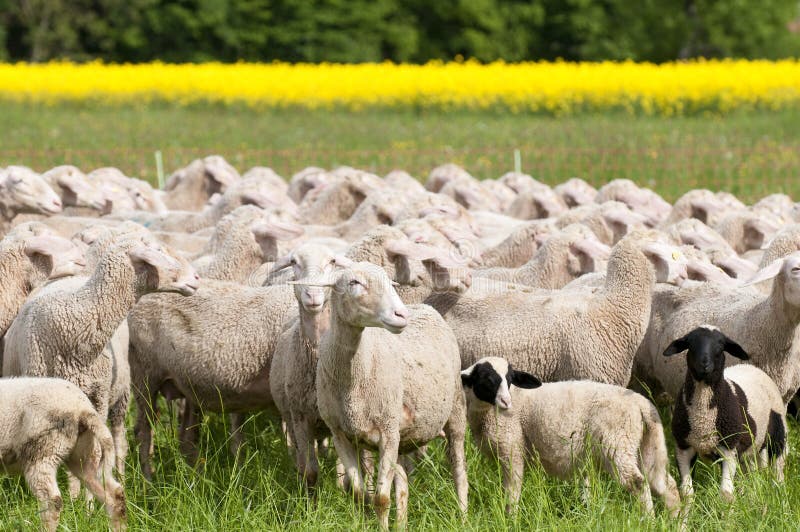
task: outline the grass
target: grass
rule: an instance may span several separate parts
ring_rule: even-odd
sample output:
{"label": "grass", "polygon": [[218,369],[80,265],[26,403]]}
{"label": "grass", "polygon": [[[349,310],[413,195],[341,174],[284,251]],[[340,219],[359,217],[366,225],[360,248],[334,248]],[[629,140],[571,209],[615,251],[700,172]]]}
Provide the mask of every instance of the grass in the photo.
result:
{"label": "grass", "polygon": [[800,111],[740,113],[722,117],[658,118],[608,114],[558,118],[540,116],[461,112],[372,111],[354,115],[345,111],[319,112],[300,110],[256,111],[241,107],[154,105],[150,106],[92,107],[78,104],[53,107],[0,103],[0,164],[20,163],[41,170],[69,162],[87,170],[109,164],[155,183],[154,150],[162,150],[167,173],[209,152],[222,154],[241,170],[257,165],[270,166],[286,177],[308,165],[328,167],[345,164],[384,173],[399,167],[423,179],[434,165],[455,161],[480,178],[496,177],[514,168],[514,149],[520,149],[522,170],[547,183],[557,183],[578,175],[597,185],[622,176],[651,187],[673,201],[685,190],[702,186],[730,191],[748,201],[776,191],[800,196],[800,183],[796,178],[800,164]]}
{"label": "grass", "polygon": [[[523,170],[551,184],[577,174],[597,184],[616,177],[629,177],[673,199],[691,187],[725,188],[750,201],[770,192],[786,192],[800,197],[800,121],[797,113],[738,114],[722,118],[654,118],[605,115],[562,118],[464,113],[373,112],[355,115],[344,112],[273,111],[257,113],[245,108],[199,107],[38,107],[0,103],[0,167],[18,162],[42,170],[63,163],[78,164],[86,170],[105,165],[116,165],[127,173],[155,180],[154,150],[162,150],[168,171],[208,153],[220,153],[242,170],[257,164],[272,166],[285,176],[306,166],[348,164],[381,172],[400,167],[421,178],[435,165],[451,160],[462,164],[478,177],[495,177],[513,168],[513,149],[520,149]],[[156,431],[155,477],[152,485],[141,477],[133,434],[126,483],[130,530],[317,530],[376,529],[373,511],[361,509],[335,487],[334,463],[329,457],[323,464],[319,506],[311,506],[305,498],[274,418],[264,412],[250,417],[245,427],[247,444],[238,458],[229,454],[223,416],[205,416],[202,429],[202,468],[188,468],[177,450],[175,420],[164,415]],[[590,469],[591,487],[586,501],[578,480],[552,480],[536,465],[527,472],[519,514],[506,518],[499,465],[480,456],[471,442],[467,448],[470,489],[469,523],[461,525],[442,445],[437,443],[410,480],[409,530],[467,529],[472,530],[676,530],[678,524],[668,519],[659,504],[656,519],[643,518],[636,501],[608,477]],[[696,501],[688,523],[689,530],[794,530],[800,520],[800,431],[792,421],[785,485],[777,485],[768,471],[737,476],[738,499],[730,506],[718,498],[719,467],[700,464],[695,468]],[[0,530],[33,530],[37,525],[36,502],[19,479],[0,477]],[[102,510],[87,511],[82,503],[66,502],[61,524],[65,531],[106,530],[107,522]],[[670,413],[663,411],[664,423],[669,426]]]}

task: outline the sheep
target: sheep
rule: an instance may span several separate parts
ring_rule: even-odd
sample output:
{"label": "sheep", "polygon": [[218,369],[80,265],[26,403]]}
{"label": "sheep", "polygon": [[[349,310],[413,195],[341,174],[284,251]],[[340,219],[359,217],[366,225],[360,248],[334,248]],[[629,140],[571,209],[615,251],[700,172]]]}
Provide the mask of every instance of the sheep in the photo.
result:
{"label": "sheep", "polygon": [[722,458],[722,480],[719,494],[730,503],[734,498],[733,480],[736,471],[737,459],[751,453],[764,468],[773,459],[777,481],[783,482],[783,470],[787,452],[785,408],[781,393],[768,375],[755,366],[744,364],[726,368],[725,352],[744,361],[750,360],[747,351],[713,325],[701,325],[668,345],[663,354],[667,358],[686,351],[687,367],[686,375],[673,410],[672,431],[676,441],[676,457],[681,477],[681,490],[684,497],[693,495],[691,468],[694,458]]}
{"label": "sheep", "polygon": [[558,231],[551,220],[533,220],[525,223],[515,230],[503,241],[490,249],[484,250],[481,254],[483,267],[498,267],[513,268],[521,266],[530,260],[546,241]]}
{"label": "sheep", "polygon": [[268,215],[257,207],[248,205],[239,207],[231,213],[222,218],[216,225],[214,234],[200,256],[193,261],[193,265],[202,277],[240,282],[244,282],[252,272],[265,262],[277,260],[279,253],[277,240],[290,241],[302,235],[304,229],[296,224],[280,220],[276,217]]}
{"label": "sheep", "polygon": [[672,516],[677,515],[680,501],[677,485],[668,471],[668,458],[663,428],[656,408],[643,396],[618,386],[588,381],[568,381],[542,384],[537,377],[516,369],[501,357],[483,358],[460,373],[466,396],[468,421],[474,438],[483,454],[499,458],[502,467],[504,488],[508,496],[507,512],[514,512],[519,500],[526,457],[535,455],[548,474],[566,479],[591,457],[598,461],[609,474],[616,476],[622,485],[642,503],[646,512],[653,514],[652,493],[661,497]]}
{"label": "sheep", "polygon": [[333,177],[323,169],[316,167],[308,167],[293,175],[290,179],[288,190],[288,195],[295,203],[299,204],[303,199],[307,192],[330,181]]}
{"label": "sheep", "polygon": [[676,248],[644,238],[633,232],[614,247],[609,259],[604,287],[594,293],[584,290],[554,291],[526,288],[501,288],[495,281],[488,289],[480,286],[476,278],[469,290],[461,294],[434,294],[424,301],[442,313],[458,339],[464,369],[485,356],[503,356],[517,367],[535,373],[545,380],[587,379],[624,386],[628,384],[634,355],[645,333],[650,313],[650,299],[657,273],[666,281],[676,282],[686,277],[685,264]]}
{"label": "sheep", "polygon": [[112,475],[110,456],[114,455],[111,434],[85,394],[76,386],[64,380],[47,378],[11,378],[0,380],[0,468],[7,473],[22,475],[40,504],[43,529],[52,531],[57,529],[63,503],[56,479],[58,467],[64,463],[105,506],[114,530],[125,530],[126,502],[123,488]]}
{"label": "sheep", "polygon": [[63,205],[60,198],[44,179],[27,167],[15,166],[10,166],[4,169],[0,169],[0,237],[10,229],[11,222],[18,214],[25,213],[51,215],[61,213]]}
{"label": "sheep", "polygon": [[627,205],[630,209],[647,217],[647,224],[652,227],[656,227],[668,217],[672,209],[672,205],[662,199],[658,194],[647,188],[641,188],[628,179],[614,179],[599,189],[595,201],[600,204],[610,200],[619,201]]}
{"label": "sheep", "polygon": [[730,202],[723,193],[714,193],[706,189],[695,189],[686,193],[675,202],[669,215],[663,223],[661,227],[668,227],[684,219],[694,218],[708,225],[713,225],[718,222],[721,217],[740,208]]}
{"label": "sheep", "polygon": [[474,179],[467,171],[455,164],[451,163],[447,163],[434,168],[430,173],[425,184],[425,189],[431,192],[438,193],[449,181],[460,178]]}
{"label": "sheep", "polygon": [[555,217],[567,211],[568,207],[564,200],[548,186],[541,184],[520,191],[517,196],[505,212],[505,214],[514,218],[525,220],[547,218]]}
{"label": "sheep", "polygon": [[416,179],[408,173],[402,170],[393,170],[386,175],[383,179],[385,184],[389,187],[395,190],[398,190],[406,194],[421,193],[425,191],[424,186]]}
{"label": "sheep", "polygon": [[90,278],[82,286],[68,290],[57,290],[27,302],[9,329],[5,341],[3,363],[3,375],[47,376],[64,378],[74,383],[82,389],[103,419],[108,416],[112,377],[112,361],[102,355],[102,351],[137,299],[146,293],[154,291],[173,291],[190,296],[197,288],[198,277],[188,263],[176,259],[159,244],[152,240],[131,237],[114,244],[102,257]]}
{"label": "sheep", "polygon": [[243,180],[252,177],[256,177],[268,183],[273,188],[276,195],[287,195],[288,191],[288,184],[285,179],[275,172],[272,168],[260,166],[256,166],[251,168],[241,176]]}
{"label": "sheep", "polygon": [[388,528],[391,485],[394,480],[397,505],[397,524],[402,527],[406,523],[408,494],[406,472],[397,455],[410,453],[438,436],[443,429],[447,437],[448,455],[461,511],[467,511],[467,483],[464,444],[466,426],[464,396],[460,386],[458,344],[453,334],[439,314],[428,305],[417,305],[407,308],[392,287],[390,278],[376,265],[360,262],[335,273],[325,281],[296,281],[292,283],[333,287],[330,302],[331,323],[319,346],[319,359],[316,377],[317,401],[320,415],[330,429],[337,453],[343,464],[357,499],[364,496],[364,485],[358,465],[356,445],[379,452],[375,494],[373,500],[381,527]]}
{"label": "sheep", "polygon": [[159,213],[167,212],[167,208],[162,199],[163,192],[154,190],[150,184],[140,179],[128,177],[117,168],[107,167],[94,170],[87,175],[87,180],[95,182],[97,186],[103,194],[106,202],[105,212],[125,212],[136,210]]}
{"label": "sheep", "polygon": [[574,208],[559,216],[555,223],[556,228],[562,228],[574,223],[581,223],[590,228],[601,242],[607,245],[613,245],[632,230],[644,228],[647,221],[646,217],[630,210],[625,204],[615,201],[609,201],[601,204],[587,205]]}
{"label": "sheep", "polygon": [[512,171],[504,174],[497,179],[498,182],[506,186],[518,194],[526,190],[543,186],[547,186],[536,180],[531,176],[527,174]]}
{"label": "sheep", "polygon": [[[106,200],[102,191],[91,184],[83,173],[77,167],[69,165],[63,165],[52,168],[40,176],[56,191],[60,193],[63,207],[84,208],[81,213],[86,215],[86,211],[98,213],[106,209]],[[76,210],[71,210],[69,214],[74,214]]]}
{"label": "sheep", "polygon": [[312,189],[305,194],[299,208],[303,222],[309,224],[333,225],[349,219],[363,200],[374,190],[385,187],[383,181],[378,177],[366,172],[352,171]]}
{"label": "sheep", "polygon": [[440,188],[439,193],[452,198],[458,203],[462,205],[469,210],[486,210],[495,212],[500,209],[499,201],[475,179],[470,176],[459,176],[448,181]]}
{"label": "sheep", "polygon": [[152,466],[149,455],[152,435],[149,413],[153,410],[158,393],[179,394],[188,399],[181,429],[181,449],[191,463],[196,459],[197,426],[195,417],[199,407],[206,411],[236,413],[271,408],[273,401],[270,393],[269,372],[274,349],[283,326],[297,304],[290,286],[249,287],[223,281],[204,279],[198,291],[190,298],[161,293],[144,296],[129,313],[131,381],[138,414],[135,427],[143,475],[152,477]]}
{"label": "sheep", "polygon": [[[86,262],[80,249],[70,241],[51,234],[47,228],[34,222],[18,226],[0,242],[0,339],[4,335],[32,290],[36,288],[47,280],[77,274]],[[0,365],[3,357],[0,353]]]}
{"label": "sheep", "polygon": [[583,225],[577,224],[567,227],[560,233],[549,238],[536,253],[529,262],[518,268],[493,268],[476,270],[473,275],[513,283],[520,283],[528,286],[553,289],[562,287],[575,278],[602,268],[611,248],[599,242],[591,231]]}
{"label": "sheep", "polygon": [[[295,460],[299,472],[309,490],[313,495],[318,473],[318,462],[315,444],[318,438],[327,432],[317,407],[315,380],[320,337],[329,327],[328,290],[323,288],[295,285],[294,294],[298,304],[298,319],[289,323],[277,342],[269,373],[270,391],[275,404],[287,426],[287,432],[295,452]],[[352,262],[340,256],[336,257],[330,249],[315,244],[303,244],[275,264],[275,269],[292,268],[294,279],[299,281],[329,274],[335,265],[348,265]]]}
{"label": "sheep", "polygon": [[222,194],[232,185],[240,179],[238,172],[220,156],[213,155],[193,161],[190,165],[175,172],[168,179],[164,187],[165,193],[164,202],[169,209],[196,211],[200,210],[213,195],[217,193]]}
{"label": "sheep", "polygon": [[517,195],[517,192],[497,180],[487,179],[479,182],[482,189],[492,195],[498,203],[499,212],[505,212],[513,202]]}
{"label": "sheep", "polygon": [[784,223],[777,217],[765,211],[758,212],[750,211],[737,211],[724,217],[713,227],[733,248],[737,253],[742,254],[750,250],[757,250],[761,248],[773,237]]}
{"label": "sheep", "polygon": [[731,337],[736,337],[749,356],[751,364],[761,369],[775,381],[786,403],[800,387],[800,351],[793,345],[800,319],[800,252],[795,252],[782,259],[778,259],[759,272],[745,284],[753,284],[774,278],[771,293],[765,294],[745,286],[724,286],[714,283],[704,283],[679,289],[660,287],[653,295],[652,312],[646,334],[636,354],[634,378],[643,383],[655,394],[665,393],[668,398],[676,398],[686,374],[686,362],[682,358],[661,356],[671,339],[682,337],[702,322],[721,328]]}
{"label": "sheep", "polygon": [[554,187],[553,191],[561,197],[569,208],[573,208],[583,205],[594,203],[597,194],[597,190],[582,179],[574,177]]}
{"label": "sheep", "polygon": [[753,205],[752,209],[757,212],[767,212],[777,217],[782,220],[790,220],[795,204],[788,195],[781,193],[774,193],[763,198]]}

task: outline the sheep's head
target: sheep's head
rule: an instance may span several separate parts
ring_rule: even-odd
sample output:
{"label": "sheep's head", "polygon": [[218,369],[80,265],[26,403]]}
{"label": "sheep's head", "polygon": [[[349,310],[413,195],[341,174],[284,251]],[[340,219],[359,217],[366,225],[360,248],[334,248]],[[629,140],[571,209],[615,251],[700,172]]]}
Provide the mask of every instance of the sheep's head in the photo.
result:
{"label": "sheep's head", "polygon": [[742,360],[748,360],[749,356],[739,344],[729,338],[716,327],[709,325],[702,325],[684,336],[673,341],[666,349],[662,355],[671,356],[687,351],[687,367],[693,379],[711,385],[718,383],[722,379],[725,366],[725,352]]}
{"label": "sheep's head", "polygon": [[27,167],[17,166],[11,166],[0,172],[0,205],[6,213],[6,217],[10,219],[17,213],[56,214],[62,212],[62,202],[60,198],[44,179]]}
{"label": "sheep's head", "polygon": [[79,274],[83,272],[86,262],[82,248],[71,241],[55,235],[40,235],[26,239],[24,251],[34,265],[46,273],[47,278],[54,279]]}
{"label": "sheep's head", "polygon": [[331,303],[335,318],[351,326],[360,328],[369,327],[381,327],[395,334],[401,333],[408,324],[409,312],[394,289],[392,281],[383,269],[370,263],[358,262],[351,264],[346,268],[331,275],[328,279],[297,281],[290,282],[290,284],[301,284],[324,287],[332,287]]}
{"label": "sheep's head", "polygon": [[743,285],[747,286],[771,279],[776,278],[773,288],[773,297],[781,297],[790,305],[796,308],[800,307],[800,250],[782,258],[777,259],[760,270]]}
{"label": "sheep's head", "polygon": [[86,207],[102,211],[106,206],[106,200],[102,191],[91,184],[83,173],[77,167],[69,165],[62,165],[47,171],[41,176],[52,186],[60,190],[63,203],[66,206]]}
{"label": "sheep's head", "polygon": [[138,238],[126,243],[127,253],[137,277],[137,291],[140,295],[151,292],[175,292],[185,296],[189,296],[195,293],[199,287],[200,278],[192,266],[186,259],[172,251],[164,245],[152,238]]}
{"label": "sheep's head", "polygon": [[336,254],[325,246],[307,243],[301,245],[275,263],[270,276],[287,268],[292,268],[293,279],[296,283],[294,287],[295,296],[304,310],[313,314],[321,312],[329,298],[329,287],[303,283],[318,281],[325,283],[331,278],[337,267],[344,267],[351,266],[354,262],[344,257]]}
{"label": "sheep's head", "polygon": [[565,182],[554,187],[554,191],[563,199],[567,206],[571,208],[577,206],[586,205],[594,202],[597,195],[597,190],[585,181],[579,178],[572,178]]}
{"label": "sheep's head", "polygon": [[303,235],[304,231],[303,227],[293,222],[283,219],[279,216],[273,215],[268,215],[253,222],[250,226],[250,231],[255,241],[261,249],[262,256],[264,261],[275,260],[278,254],[278,241],[291,241]]}
{"label": "sheep's head", "polygon": [[514,369],[506,360],[498,357],[486,357],[461,372],[461,379],[468,405],[470,409],[487,409],[494,406],[506,411],[513,407],[510,389],[511,385],[526,389],[532,389],[541,386],[541,381],[536,377],[528,373]]}
{"label": "sheep's head", "polygon": [[224,193],[228,187],[239,181],[240,177],[235,168],[231,165],[222,157],[218,155],[212,155],[203,158],[203,187],[206,193],[209,197],[215,193]]}
{"label": "sheep's head", "polygon": [[515,218],[528,220],[554,217],[560,215],[568,210],[567,206],[563,199],[547,186],[543,185],[524,190],[518,194],[507,210],[506,214]]}

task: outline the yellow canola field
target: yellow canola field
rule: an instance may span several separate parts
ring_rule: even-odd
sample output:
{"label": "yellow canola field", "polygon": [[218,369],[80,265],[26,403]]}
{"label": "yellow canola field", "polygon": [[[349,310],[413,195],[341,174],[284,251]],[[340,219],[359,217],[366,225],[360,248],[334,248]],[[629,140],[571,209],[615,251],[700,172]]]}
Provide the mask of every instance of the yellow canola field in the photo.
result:
{"label": "yellow canola field", "polygon": [[493,109],[563,115],[588,111],[620,110],[632,113],[671,115],[703,112],[722,113],[743,108],[782,109],[800,103],[800,61],[768,61],[723,60],[654,64],[626,62],[579,63],[549,62],[509,64],[499,62],[483,65],[473,61],[445,63],[434,62],[423,65],[395,64],[219,64],[170,64],[156,63],[128,65],[94,63],[0,64],[0,99],[48,103],[67,101],[87,101],[109,103],[164,101],[182,104],[206,103],[243,104],[255,107],[349,108],[398,107]]}

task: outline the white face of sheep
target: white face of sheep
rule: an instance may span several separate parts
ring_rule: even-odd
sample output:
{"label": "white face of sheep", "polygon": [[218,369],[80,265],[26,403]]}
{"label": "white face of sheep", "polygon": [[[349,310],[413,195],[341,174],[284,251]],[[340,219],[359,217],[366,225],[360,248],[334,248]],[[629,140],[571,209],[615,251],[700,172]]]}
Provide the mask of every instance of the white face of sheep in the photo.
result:
{"label": "white face of sheep", "polygon": [[42,214],[56,214],[62,212],[62,202],[60,198],[44,179],[28,168],[17,166],[10,166],[0,173],[0,187],[5,197],[5,201],[13,205],[18,212],[24,212]]}
{"label": "white face of sheep", "polygon": [[508,410],[512,408],[511,386],[527,389],[532,389],[541,386],[541,381],[534,376],[523,371],[515,370],[506,360],[496,357],[486,357],[461,372],[462,387],[464,388],[468,405],[472,410],[489,408],[493,406],[503,410]]}
{"label": "white face of sheep", "polygon": [[778,277],[775,282],[779,283],[782,278],[783,294],[785,301],[794,307],[800,307],[800,251],[790,254],[784,258],[778,259],[760,270],[743,285],[745,286],[757,283]]}
{"label": "white face of sheep", "polygon": [[658,242],[647,244],[643,246],[642,251],[652,264],[655,271],[656,282],[679,285],[689,277],[687,269],[688,260],[678,247]]}
{"label": "white face of sheep", "polygon": [[106,204],[105,197],[101,190],[90,184],[85,175],[77,168],[73,166],[66,165],[55,167],[42,175],[47,180],[58,185],[62,192],[62,200],[65,206],[87,207],[97,210],[103,210]]}
{"label": "white face of sheep", "polygon": [[71,241],[51,234],[42,234],[25,240],[24,252],[31,260],[35,262],[41,259],[45,261],[49,279],[54,279],[81,273],[86,264],[83,249]]}
{"label": "white face of sheep", "polygon": [[189,296],[195,293],[199,287],[200,277],[188,261],[172,252],[162,245],[151,241],[142,240],[132,245],[128,254],[139,279],[142,292],[176,292],[185,296]]}
{"label": "white face of sheep", "polygon": [[[336,268],[351,265],[352,261],[342,256],[337,256],[328,247],[310,244],[305,244],[292,251],[289,255],[276,262],[273,271],[277,271],[288,267],[292,268],[294,279],[294,290],[296,298],[305,311],[315,314],[321,312],[329,297],[330,289],[325,285],[331,283]],[[320,284],[310,284],[316,282]]]}
{"label": "white face of sheep", "polygon": [[338,304],[334,307],[338,318],[355,327],[381,327],[395,334],[402,332],[408,324],[409,312],[394,289],[391,281],[383,269],[370,263],[358,262],[336,274],[333,284],[335,293],[331,296]]}

